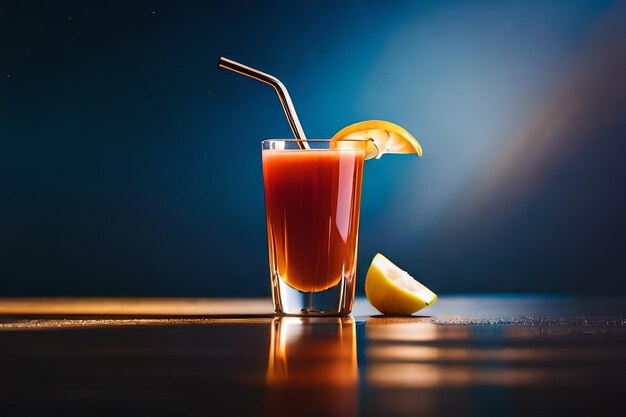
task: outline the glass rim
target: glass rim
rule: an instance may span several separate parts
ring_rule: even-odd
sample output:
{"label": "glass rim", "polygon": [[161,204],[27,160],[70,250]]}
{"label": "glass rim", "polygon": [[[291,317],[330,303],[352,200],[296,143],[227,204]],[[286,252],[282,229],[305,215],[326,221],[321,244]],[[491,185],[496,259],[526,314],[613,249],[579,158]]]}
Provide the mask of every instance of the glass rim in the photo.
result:
{"label": "glass rim", "polygon": [[[265,139],[261,141],[262,144],[274,142],[285,142],[289,143],[308,142],[323,143],[328,142],[332,142],[334,139],[295,139]],[[364,142],[372,139],[341,139],[335,141]]]}

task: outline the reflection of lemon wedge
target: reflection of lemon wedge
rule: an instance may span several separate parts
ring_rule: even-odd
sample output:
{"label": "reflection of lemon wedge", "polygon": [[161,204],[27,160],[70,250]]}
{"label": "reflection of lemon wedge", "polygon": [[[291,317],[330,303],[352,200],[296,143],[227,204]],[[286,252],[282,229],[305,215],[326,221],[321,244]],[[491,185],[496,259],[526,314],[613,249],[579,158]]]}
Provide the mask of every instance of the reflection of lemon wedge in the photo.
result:
{"label": "reflection of lemon wedge", "polygon": [[436,302],[438,296],[425,286],[413,278],[406,272],[402,270],[381,254],[379,252],[373,259],[367,274],[365,285],[365,290],[367,298],[372,305],[383,314],[400,314],[409,315],[419,310]]}
{"label": "reflection of lemon wedge", "polygon": [[370,141],[366,150],[366,159],[374,158],[379,158],[384,154],[388,153],[409,154],[416,154],[422,157],[422,149],[418,141],[405,129],[393,123],[379,120],[369,120],[350,125],[342,129],[334,135],[331,141],[338,141],[344,139],[353,139],[366,140]]}

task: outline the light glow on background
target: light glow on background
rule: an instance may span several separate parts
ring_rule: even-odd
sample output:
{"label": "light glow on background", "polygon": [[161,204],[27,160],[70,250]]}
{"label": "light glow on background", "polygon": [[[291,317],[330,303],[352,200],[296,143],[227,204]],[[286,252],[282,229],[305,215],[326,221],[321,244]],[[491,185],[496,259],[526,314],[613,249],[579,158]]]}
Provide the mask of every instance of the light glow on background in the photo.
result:
{"label": "light glow on background", "polygon": [[301,2],[245,3],[206,4],[202,2],[97,3],[66,1],[34,8],[16,3],[0,5],[0,39],[7,39],[0,66],[0,182],[5,197],[0,200],[0,295],[270,296],[259,141],[292,135],[272,89],[217,68],[217,58],[226,56],[278,76],[288,87],[308,137],[327,137],[348,124],[367,119],[385,119],[404,126],[423,143],[424,158],[391,155],[366,163],[362,201],[357,287],[360,292],[373,254],[381,252],[437,292],[524,292],[625,293],[623,249],[626,245],[625,199],[626,93],[625,8],[623,2],[599,1],[513,2]]}

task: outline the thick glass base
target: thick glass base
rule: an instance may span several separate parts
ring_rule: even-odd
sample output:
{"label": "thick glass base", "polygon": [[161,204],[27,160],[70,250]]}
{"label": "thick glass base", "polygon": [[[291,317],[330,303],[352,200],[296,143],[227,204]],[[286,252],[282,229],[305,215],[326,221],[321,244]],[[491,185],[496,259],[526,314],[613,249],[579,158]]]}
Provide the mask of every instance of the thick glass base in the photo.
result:
{"label": "thick glass base", "polygon": [[343,277],[338,284],[323,291],[317,292],[306,292],[300,291],[286,284],[277,273],[273,273],[271,278],[272,286],[272,294],[275,312],[279,314],[298,316],[344,316],[349,314],[352,309],[354,298],[354,277]]}

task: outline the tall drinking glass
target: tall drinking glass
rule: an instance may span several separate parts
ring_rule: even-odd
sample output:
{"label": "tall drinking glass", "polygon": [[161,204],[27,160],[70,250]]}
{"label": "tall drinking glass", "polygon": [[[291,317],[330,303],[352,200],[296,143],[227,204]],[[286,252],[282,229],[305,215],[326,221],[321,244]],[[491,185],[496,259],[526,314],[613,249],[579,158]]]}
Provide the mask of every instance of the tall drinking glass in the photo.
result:
{"label": "tall drinking glass", "polygon": [[274,309],[278,313],[292,315],[348,315],[351,311],[354,299],[361,189],[366,142],[358,140],[333,141],[327,140],[264,140],[262,144],[262,154],[267,224],[270,273]]}

